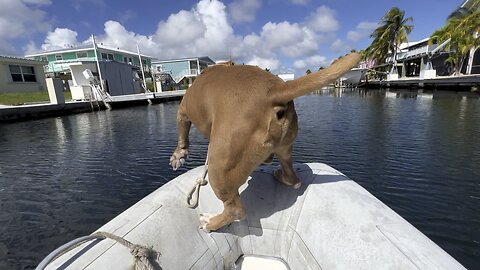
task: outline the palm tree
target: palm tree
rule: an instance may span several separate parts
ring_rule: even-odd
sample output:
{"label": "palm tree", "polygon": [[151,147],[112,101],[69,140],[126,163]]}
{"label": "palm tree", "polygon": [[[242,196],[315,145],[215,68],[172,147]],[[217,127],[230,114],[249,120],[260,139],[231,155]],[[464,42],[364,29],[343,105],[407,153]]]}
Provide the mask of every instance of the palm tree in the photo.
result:
{"label": "palm tree", "polygon": [[392,71],[396,71],[396,64],[397,50],[400,44],[408,41],[408,34],[410,34],[413,29],[413,24],[412,26],[413,18],[411,17],[405,18],[405,12],[397,7],[393,7],[383,16],[378,26],[371,35],[370,37],[374,39],[371,44],[366,50],[366,57],[370,59],[374,60],[378,63],[384,63],[390,52],[394,53],[393,54],[392,60],[393,64]]}
{"label": "palm tree", "polygon": [[445,50],[452,51],[446,61],[452,64],[454,68],[454,75],[460,74],[463,65],[469,51],[471,52],[480,45],[480,38],[478,38],[478,34],[480,31],[480,0],[474,0],[468,8],[459,8],[449,16],[448,20],[445,26],[435,31],[430,38],[430,44],[435,43],[440,44],[445,42],[449,43],[445,46]]}

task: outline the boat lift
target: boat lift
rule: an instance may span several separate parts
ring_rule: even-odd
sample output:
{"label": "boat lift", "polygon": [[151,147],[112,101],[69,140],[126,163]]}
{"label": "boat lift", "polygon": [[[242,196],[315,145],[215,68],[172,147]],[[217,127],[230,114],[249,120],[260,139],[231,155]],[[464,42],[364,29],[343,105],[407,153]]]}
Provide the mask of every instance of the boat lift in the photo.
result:
{"label": "boat lift", "polygon": [[104,91],[90,69],[85,69],[82,74],[84,75],[85,79],[86,79],[90,82],[91,90],[91,95],[90,102],[92,106],[92,111],[93,109],[93,105],[92,100],[93,98],[96,102],[99,109],[100,107],[98,101],[101,100],[107,109],[111,110],[111,105],[108,103],[111,102],[111,98],[109,94]]}

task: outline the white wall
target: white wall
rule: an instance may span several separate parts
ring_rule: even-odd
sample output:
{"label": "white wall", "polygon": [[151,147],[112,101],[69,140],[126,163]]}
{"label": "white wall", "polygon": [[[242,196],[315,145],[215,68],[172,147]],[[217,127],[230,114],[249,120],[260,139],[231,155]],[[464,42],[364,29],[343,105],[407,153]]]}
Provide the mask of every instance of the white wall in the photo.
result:
{"label": "white wall", "polygon": [[[33,64],[28,62],[24,62],[21,60],[16,62],[13,60],[2,61],[0,58],[0,93],[28,92],[47,91],[47,88],[43,68],[43,64]],[[13,82],[11,76],[10,72],[9,65],[15,65],[34,66],[36,78],[37,82]]]}

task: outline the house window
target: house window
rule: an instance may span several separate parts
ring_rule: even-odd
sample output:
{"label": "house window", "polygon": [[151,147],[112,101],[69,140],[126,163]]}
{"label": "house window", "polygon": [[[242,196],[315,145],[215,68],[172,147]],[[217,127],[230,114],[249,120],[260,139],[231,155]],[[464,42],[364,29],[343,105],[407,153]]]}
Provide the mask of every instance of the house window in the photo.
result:
{"label": "house window", "polygon": [[46,56],[42,56],[40,59],[41,61],[45,62],[49,61],[48,60]]}
{"label": "house window", "polygon": [[107,60],[114,60],[114,56],[113,54],[105,53],[101,53],[102,59]]}
{"label": "house window", "polygon": [[62,55],[55,55],[55,59],[58,61],[64,60],[63,59]]}
{"label": "house window", "polygon": [[77,57],[78,58],[87,58],[88,56],[87,52],[78,52],[76,53]]}
{"label": "house window", "polygon": [[13,83],[14,82],[37,82],[35,74],[35,71],[33,66],[25,66],[13,65],[9,65],[9,67]]}
{"label": "house window", "polygon": [[128,61],[127,57],[123,57],[123,59],[124,63],[128,63]]}

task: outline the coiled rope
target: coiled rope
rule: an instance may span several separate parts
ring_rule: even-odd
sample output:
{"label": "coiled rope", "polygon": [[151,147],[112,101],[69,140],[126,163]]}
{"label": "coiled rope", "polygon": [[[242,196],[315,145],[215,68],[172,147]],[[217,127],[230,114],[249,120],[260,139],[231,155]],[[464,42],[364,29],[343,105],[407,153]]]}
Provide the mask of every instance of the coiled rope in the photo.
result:
{"label": "coiled rope", "polygon": [[88,241],[99,239],[103,240],[107,238],[113,240],[129,249],[134,258],[134,262],[133,267],[134,270],[157,270],[162,269],[157,265],[153,263],[159,259],[160,253],[150,248],[140,245],[134,244],[123,238],[107,232],[98,231],[88,236],[78,238],[71,241],[58,248],[49,254],[36,268],[36,270],[44,270],[48,264],[69,251]]}

